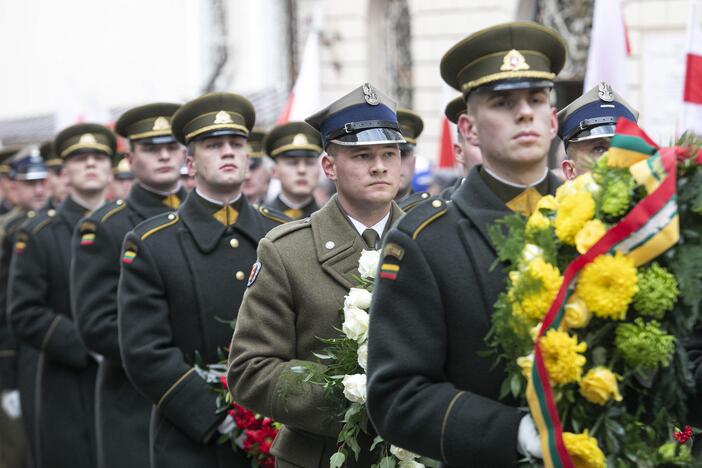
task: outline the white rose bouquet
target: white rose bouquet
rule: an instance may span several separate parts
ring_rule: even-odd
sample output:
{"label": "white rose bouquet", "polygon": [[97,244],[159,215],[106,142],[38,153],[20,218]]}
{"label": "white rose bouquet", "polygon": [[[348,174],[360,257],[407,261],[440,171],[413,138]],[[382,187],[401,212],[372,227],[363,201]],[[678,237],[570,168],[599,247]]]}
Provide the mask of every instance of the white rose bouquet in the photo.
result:
{"label": "white rose bouquet", "polygon": [[324,370],[312,367],[296,366],[293,370],[304,375],[305,380],[324,387],[334,408],[338,408],[338,415],[343,425],[338,437],[338,451],[330,458],[330,468],[337,468],[343,466],[348,456],[353,456],[358,459],[361,449],[359,438],[362,432],[375,438],[370,449],[376,461],[371,468],[423,468],[427,466],[437,466],[433,460],[422,459],[417,455],[398,447],[393,446],[374,434],[368,420],[366,409],[366,372],[368,348],[367,339],[368,335],[369,313],[375,277],[381,253],[375,250],[364,250],[359,260],[358,286],[350,289],[342,307],[343,321],[339,338],[319,339],[328,347],[321,353],[314,354],[325,364]]}

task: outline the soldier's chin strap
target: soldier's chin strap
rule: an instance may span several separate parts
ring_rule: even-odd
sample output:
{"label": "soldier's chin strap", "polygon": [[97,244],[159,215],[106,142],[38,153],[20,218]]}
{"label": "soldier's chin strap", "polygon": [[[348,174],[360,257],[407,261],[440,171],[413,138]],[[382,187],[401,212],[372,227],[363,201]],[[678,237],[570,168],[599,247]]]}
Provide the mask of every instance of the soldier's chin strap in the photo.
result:
{"label": "soldier's chin strap", "polygon": [[327,134],[327,141],[334,140],[342,136],[358,132],[359,131],[375,128],[387,128],[399,131],[399,125],[395,122],[384,120],[365,120],[367,121],[352,122],[346,123],[342,128],[332,131]]}

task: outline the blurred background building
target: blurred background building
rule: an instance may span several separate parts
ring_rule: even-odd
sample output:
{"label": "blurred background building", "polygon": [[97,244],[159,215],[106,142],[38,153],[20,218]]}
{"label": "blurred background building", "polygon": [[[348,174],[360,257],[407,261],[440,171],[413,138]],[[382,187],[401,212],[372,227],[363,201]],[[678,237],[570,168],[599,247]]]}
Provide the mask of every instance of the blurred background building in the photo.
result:
{"label": "blurred background building", "polygon": [[[125,108],[160,100],[182,102],[207,91],[222,90],[248,95],[257,109],[257,126],[269,127],[285,116],[298,118],[302,108],[319,108],[367,80],[424,117],[425,130],[419,140],[418,153],[429,160],[437,160],[444,104],[457,93],[447,90],[439,75],[439,62],[444,52],[455,42],[477,30],[493,24],[517,19],[538,21],[559,31],[567,40],[570,60],[559,78],[556,93],[559,108],[582,93],[591,38],[594,0],[275,0],[73,0],[65,3],[46,0],[0,0],[0,139],[5,145],[46,140],[61,128],[76,121],[112,122]],[[626,89],[618,89],[641,113],[641,126],[661,143],[668,143],[679,130],[677,121],[681,105],[690,0],[621,0],[629,47],[621,67]],[[296,90],[291,111],[290,91],[303,68],[307,86]],[[616,11],[616,0],[601,0],[607,13]]]}

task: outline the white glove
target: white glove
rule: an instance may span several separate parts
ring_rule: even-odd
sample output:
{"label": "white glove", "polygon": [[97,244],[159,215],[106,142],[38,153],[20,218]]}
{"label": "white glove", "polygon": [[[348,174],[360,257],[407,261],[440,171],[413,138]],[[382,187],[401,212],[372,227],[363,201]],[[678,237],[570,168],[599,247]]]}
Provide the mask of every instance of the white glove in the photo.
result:
{"label": "white glove", "polygon": [[220,434],[227,434],[227,435],[231,433],[235,427],[235,422],[232,416],[228,414],[227,415],[224,420],[220,424],[217,429]]}
{"label": "white glove", "polygon": [[1,401],[1,405],[4,412],[12,419],[18,419],[21,415],[20,395],[18,390],[7,390],[2,392]]}
{"label": "white glove", "polygon": [[531,415],[528,414],[524,416],[520,422],[518,430],[518,443],[517,448],[520,453],[529,457],[542,459],[543,458],[541,446],[541,442],[537,428],[536,428]]}

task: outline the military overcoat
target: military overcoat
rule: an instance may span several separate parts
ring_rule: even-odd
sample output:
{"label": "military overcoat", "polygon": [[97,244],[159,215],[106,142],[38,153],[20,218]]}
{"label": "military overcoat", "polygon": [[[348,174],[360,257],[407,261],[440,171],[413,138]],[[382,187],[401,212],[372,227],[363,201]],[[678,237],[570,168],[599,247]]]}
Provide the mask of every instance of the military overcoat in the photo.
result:
{"label": "military overcoat", "polygon": [[[494,358],[480,354],[486,350],[485,337],[491,325],[491,314],[498,295],[506,287],[504,265],[495,265],[496,251],[488,236],[488,229],[497,220],[510,213],[505,204],[489,187],[479,175],[480,166],[473,169],[448,202],[437,197],[424,202],[404,217],[386,238],[370,313],[368,377],[368,408],[371,419],[380,434],[392,443],[443,462],[446,466],[467,467],[510,467],[517,461],[517,429],[523,414],[512,401],[500,401],[498,397],[504,376],[504,366],[493,367]],[[560,182],[549,174],[548,189],[554,190]]]}
{"label": "military overcoat", "polygon": [[165,197],[149,191],[136,182],[125,199],[106,204],[82,219],[73,237],[73,259],[71,267],[71,284],[74,318],[81,337],[89,350],[104,357],[99,364],[96,385],[96,426],[99,468],[149,468],[149,425],[152,403],[137,391],[128,380],[123,368],[119,347],[117,319],[117,292],[120,273],[120,255],[124,236],[140,222],[162,213],[173,210],[175,204],[184,199],[187,194],[183,188],[175,194]]}
{"label": "military overcoat", "polygon": [[15,236],[15,251],[12,258],[8,291],[8,310],[10,323],[17,339],[39,351],[37,378],[37,406],[35,438],[37,458],[34,463],[43,468],[84,467],[96,467],[96,451],[94,435],[94,391],[96,363],[82,343],[72,317],[69,287],[69,270],[71,258],[71,239],[74,228],[88,211],[69,197],[57,209],[43,212],[22,225]]}
{"label": "military overcoat", "polygon": [[[357,287],[358,261],[362,250],[366,249],[364,241],[341,210],[335,195],[327,204],[309,218],[292,222],[273,230],[261,241],[258,251],[259,266],[253,273],[239,313],[230,351],[228,381],[234,400],[285,425],[274,442],[272,449],[279,466],[313,468],[329,466],[329,457],[338,449],[336,440],[340,426],[335,414],[330,414],[328,402],[321,387],[302,383],[299,375],[290,370],[296,365],[319,362],[313,353],[322,351],[325,346],[318,338],[338,337],[342,322],[340,311],[350,287]],[[390,221],[396,221],[402,213],[394,203]],[[371,466],[363,456],[357,465],[351,463],[347,466]]]}
{"label": "military overcoat", "polygon": [[224,208],[209,202],[193,191],[177,211],[157,216],[138,225],[125,236],[118,293],[118,323],[121,355],[128,376],[138,390],[156,406],[151,416],[150,447],[152,468],[203,467],[247,467],[251,464],[240,452],[235,453],[228,445],[218,445],[216,429],[226,415],[216,413],[216,394],[194,369],[199,354],[202,364],[218,363],[222,349],[226,349],[232,336],[229,322],[235,319],[246,285],[246,279],[256,258],[256,246],[267,231],[281,222],[269,218],[249,205],[243,196],[234,212],[230,206]]}

